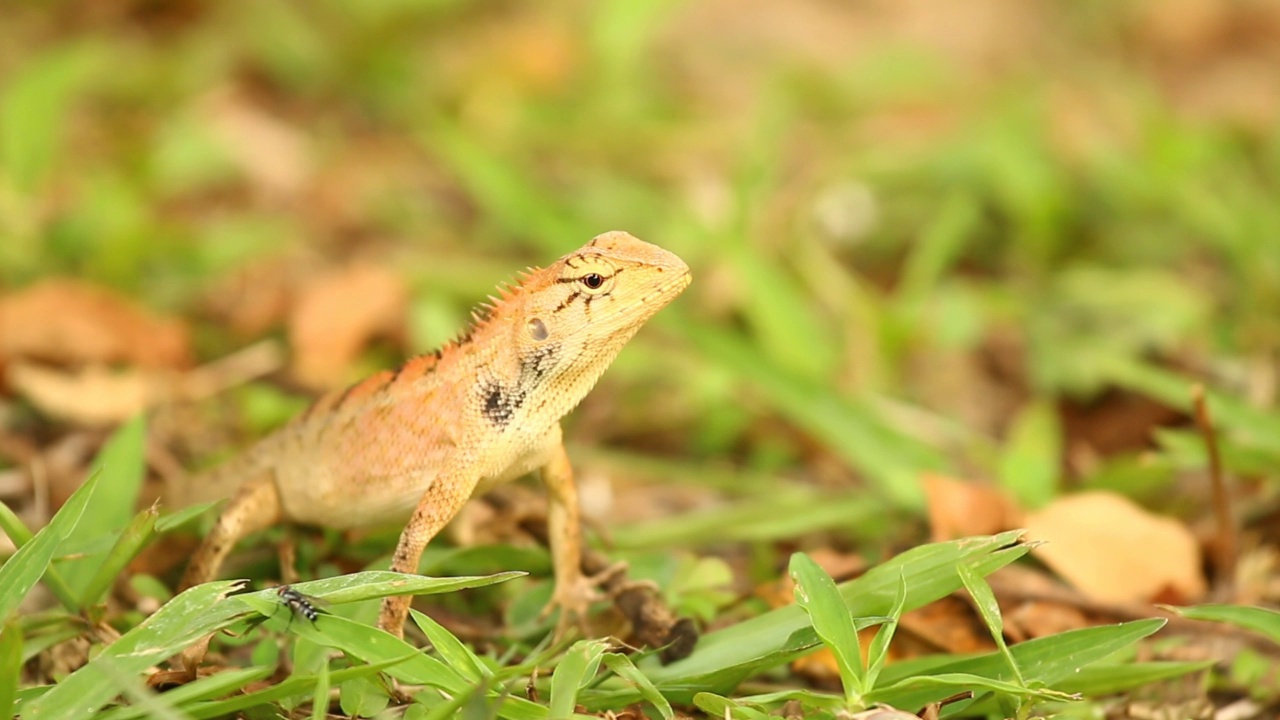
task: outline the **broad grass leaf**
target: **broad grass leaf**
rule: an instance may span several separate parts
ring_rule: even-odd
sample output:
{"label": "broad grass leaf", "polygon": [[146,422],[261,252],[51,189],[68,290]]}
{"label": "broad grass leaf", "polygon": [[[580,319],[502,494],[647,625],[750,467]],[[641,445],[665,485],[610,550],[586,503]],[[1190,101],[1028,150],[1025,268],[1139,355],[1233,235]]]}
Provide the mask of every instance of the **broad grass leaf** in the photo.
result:
{"label": "broad grass leaf", "polygon": [[673,720],[675,716],[674,712],[670,704],[647,676],[634,666],[630,658],[619,653],[607,653],[603,655],[604,664],[614,673],[634,686],[644,699],[654,706],[664,720]]}
{"label": "broad grass leaf", "polygon": [[964,585],[997,646],[999,653],[1006,658],[1010,672],[1020,686],[1025,686],[1025,682],[1004,638],[1003,631],[1003,622],[998,603],[988,583],[966,566],[958,566],[957,571]]}
{"label": "broad grass leaf", "polygon": [[[0,501],[0,531],[6,535],[17,549],[33,540],[34,535],[8,505]],[[79,602],[70,588],[55,567],[50,563],[43,576],[45,584],[65,608],[71,612],[78,612],[80,607]]]}
{"label": "broad grass leaf", "polygon": [[[408,684],[432,686],[454,696],[468,691],[474,684],[449,665],[434,657],[424,654],[406,642],[374,627],[333,614],[322,614],[315,623],[286,618],[281,612],[281,604],[273,589],[240,596],[245,604],[268,618],[267,624],[289,632],[316,644],[336,648],[365,662],[382,664],[392,660],[397,662],[384,665],[386,674]],[[298,591],[335,603],[413,592],[441,592],[441,588],[450,581],[464,581],[455,583],[453,588],[472,587],[500,581],[516,575],[511,573],[479,578],[422,578],[387,572],[365,572],[293,585]],[[503,699],[498,715],[509,720],[537,720],[545,716],[545,709],[522,698],[508,696]],[[371,597],[359,597],[367,593],[351,581],[341,582],[344,578],[363,578],[375,592]],[[399,583],[386,580],[385,576],[398,576],[404,579]]]}
{"label": "broad grass leaf", "polygon": [[65,118],[71,105],[99,64],[100,48],[86,43],[60,44],[31,60],[7,78],[4,91],[0,96],[0,167],[16,189],[31,191],[49,175],[56,160]]}
{"label": "broad grass leaf", "polygon": [[1049,402],[1040,399],[1024,407],[1014,418],[1009,431],[1008,440],[999,458],[998,476],[1000,485],[1012,493],[1022,508],[1032,509],[1042,507],[1057,495],[1062,453],[1063,432],[1056,412]]}
{"label": "broad grass leaf", "polygon": [[339,604],[381,598],[394,595],[429,595],[487,586],[523,576],[524,572],[507,572],[484,576],[443,577],[438,578],[384,571],[366,571],[295,584],[291,586],[305,594],[321,598],[330,603]]}
{"label": "broad grass leaf", "polygon": [[[790,605],[701,637],[697,649],[689,658],[664,666],[642,665],[646,673],[667,696],[674,700],[686,700],[699,690],[728,690],[751,673],[786,663],[819,644],[802,608]],[[1028,546],[1019,543],[1020,531],[1011,531],[1000,535],[925,545],[907,551],[875,568],[858,578],[838,585],[840,593],[850,612],[859,617],[886,615],[894,605],[900,584],[905,582],[908,589],[903,611],[912,610],[958,589],[961,583],[954,569],[957,564],[969,564],[979,573],[985,575],[1017,559],[1028,551]]]}
{"label": "broad grass leaf", "polygon": [[731,372],[760,392],[782,414],[815,437],[854,467],[866,472],[884,494],[896,504],[911,509],[923,509],[923,496],[916,479],[922,471],[940,469],[946,465],[938,451],[890,426],[869,403],[855,401],[833,394],[828,386],[796,377],[773,365],[754,348],[736,334],[686,321],[678,324],[684,338],[708,360]]}
{"label": "broad grass leaf", "polygon": [[127,566],[146,546],[154,536],[158,512],[155,505],[138,513],[117,539],[116,543],[101,561],[90,582],[86,584],[83,590],[82,600],[85,605],[92,605],[101,602],[116,580],[123,575]]}
{"label": "broad grass leaf", "polygon": [[[130,522],[133,517],[145,470],[145,418],[140,415],[119,428],[106,443],[93,464],[98,468],[100,492],[96,493],[92,512],[85,516],[65,542],[69,544],[88,542],[96,538],[115,538]],[[103,556],[95,554],[59,563],[59,570],[82,604],[90,604],[97,599],[88,597],[87,591],[97,579],[97,571],[103,566]]]}
{"label": "broad grass leaf", "polygon": [[601,640],[582,640],[573,644],[557,665],[551,678],[550,693],[549,716],[553,718],[563,718],[571,716],[578,701],[578,694],[587,683],[594,679],[603,655],[608,648],[608,643]]}
{"label": "broad grass leaf", "polygon": [[1194,606],[1182,607],[1159,605],[1164,609],[1190,619],[1231,624],[1260,634],[1275,643],[1280,644],[1280,612],[1263,607],[1220,604],[1203,604]]}
{"label": "broad grass leaf", "polygon": [[[228,670],[199,678],[192,682],[165,692],[166,699],[175,706],[184,707],[192,703],[241,691],[247,685],[267,678],[275,672],[275,668],[267,666],[254,667]],[[96,716],[97,720],[131,720],[147,717],[147,708],[134,705],[116,708],[100,713]]]}
{"label": "broad grass leaf", "polygon": [[770,720],[771,716],[769,714],[741,704],[728,698],[708,692],[700,692],[693,696],[693,703],[700,709],[707,713],[709,717],[722,718],[731,718],[735,720]]}
{"label": "broad grass leaf", "polygon": [[312,720],[324,720],[328,717],[329,699],[329,692],[331,685],[329,663],[321,664],[316,675],[316,684],[312,696]]}
{"label": "broad grass leaf", "polygon": [[1083,668],[1077,672],[1056,682],[1057,689],[1066,692],[1083,694],[1090,697],[1115,694],[1137,687],[1180,677],[1212,668],[1218,661],[1210,660],[1181,662],[1170,661],[1132,662],[1121,664],[1100,664]]}
{"label": "broad grass leaf", "polygon": [[[192,704],[182,709],[194,720],[225,717],[244,710],[280,701],[295,696],[312,692],[319,680],[318,675],[293,677],[254,692],[237,695],[226,699]],[[407,657],[403,656],[379,662],[328,672],[329,684],[339,686],[349,681],[369,677],[405,661]]]}
{"label": "broad grass leaf", "polygon": [[19,679],[22,674],[22,660],[23,640],[21,628],[16,622],[9,622],[0,627],[0,718],[17,717],[13,711],[16,701]]}
{"label": "broad grass leaf", "polygon": [[[893,605],[889,612],[889,620],[881,625],[870,645],[868,652],[868,666],[865,684],[866,689],[874,688],[880,673],[888,660],[888,649],[903,612],[907,593],[904,579],[899,584],[898,593]],[[958,569],[968,570],[966,566],[960,565]]]}
{"label": "broad grass leaf", "polygon": [[413,620],[424,633],[432,646],[445,662],[470,682],[478,683],[493,674],[467,646],[445,628],[427,615],[411,609],[410,613]]}
{"label": "broad grass leaf", "polygon": [[74,533],[78,524],[94,497],[100,475],[95,472],[76,490],[45,527],[38,532],[0,567],[0,622],[5,622],[30,590],[50,566],[51,561],[59,546]]}
{"label": "broad grass leaf", "polygon": [[793,553],[790,562],[790,573],[794,583],[795,602],[805,610],[818,636],[835,657],[847,701],[854,704],[865,692],[865,669],[862,662],[860,642],[852,617],[832,578],[804,553]]}
{"label": "broad grass leaf", "polygon": [[[1109,656],[1156,632],[1166,623],[1163,619],[1148,619],[1115,625],[1086,628],[1026,641],[1009,649],[1026,684],[1032,686],[1049,686],[1073,676],[1084,668]],[[881,676],[882,687],[868,694],[868,702],[878,702],[902,708],[918,708],[949,696],[955,690],[939,688],[930,689],[895,687],[895,683],[914,676],[968,674],[1007,682],[1013,678],[1007,660],[999,651],[976,657],[942,663],[936,659],[910,660],[888,666]]]}
{"label": "broad grass leaf", "polygon": [[388,706],[390,699],[385,689],[368,677],[361,677],[344,682],[340,687],[340,707],[345,714],[350,717],[373,717],[378,715]]}
{"label": "broad grass leaf", "polygon": [[43,696],[31,702],[24,712],[25,720],[89,718],[118,695],[119,689],[113,678],[118,674],[136,675],[178,653],[204,636],[228,627],[253,612],[239,599],[227,594],[239,586],[237,581],[219,581],[194,587],[182,593],[107,647],[87,664],[69,675]]}

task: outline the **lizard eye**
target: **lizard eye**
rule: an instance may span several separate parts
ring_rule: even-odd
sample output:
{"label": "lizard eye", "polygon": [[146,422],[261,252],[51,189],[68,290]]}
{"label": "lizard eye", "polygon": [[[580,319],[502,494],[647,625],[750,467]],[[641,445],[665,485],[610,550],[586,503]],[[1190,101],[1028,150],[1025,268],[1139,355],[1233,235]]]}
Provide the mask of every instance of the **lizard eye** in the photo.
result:
{"label": "lizard eye", "polygon": [[604,277],[597,273],[591,273],[586,275],[582,279],[582,283],[588,288],[593,290],[598,289],[604,284]]}

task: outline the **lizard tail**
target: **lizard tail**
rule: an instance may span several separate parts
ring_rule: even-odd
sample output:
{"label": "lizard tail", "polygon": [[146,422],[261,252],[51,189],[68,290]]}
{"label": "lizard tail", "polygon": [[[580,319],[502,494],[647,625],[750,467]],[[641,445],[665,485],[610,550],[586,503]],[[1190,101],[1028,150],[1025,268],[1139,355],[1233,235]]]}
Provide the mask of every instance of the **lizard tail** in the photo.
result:
{"label": "lizard tail", "polygon": [[180,477],[167,483],[164,492],[164,503],[173,510],[229,498],[245,482],[270,469],[270,453],[260,444],[234,458],[201,472]]}

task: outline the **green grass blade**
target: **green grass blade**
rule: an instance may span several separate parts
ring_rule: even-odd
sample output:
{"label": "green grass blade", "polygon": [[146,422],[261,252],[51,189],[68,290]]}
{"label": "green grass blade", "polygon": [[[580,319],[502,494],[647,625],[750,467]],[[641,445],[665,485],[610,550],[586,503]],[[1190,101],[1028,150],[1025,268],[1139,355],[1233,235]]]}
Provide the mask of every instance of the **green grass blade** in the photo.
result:
{"label": "green grass blade", "polygon": [[469,648],[445,628],[428,616],[415,610],[411,610],[411,617],[427,637],[432,646],[444,661],[465,678],[474,684],[493,675],[489,670]]}
{"label": "green grass blade", "polygon": [[603,657],[604,662],[609,669],[617,675],[633,685],[644,699],[655,707],[664,720],[673,720],[675,715],[671,705],[659,691],[649,678],[639,671],[627,656],[617,653],[606,653]]}
{"label": "green grass blade", "polygon": [[429,595],[487,586],[524,576],[524,572],[506,572],[483,576],[468,576],[439,578],[385,571],[366,571],[295,584],[294,588],[305,594],[321,598],[330,603],[339,604],[380,598],[396,595]]}
{"label": "green grass blade", "polygon": [[856,704],[865,692],[865,669],[862,663],[860,642],[851,615],[831,577],[809,557],[803,553],[793,553],[790,562],[790,574],[794,582],[795,601],[807,614],[817,635],[835,657],[841,678],[846,700],[852,706]]}
{"label": "green grass blade", "polygon": [[735,720],[770,720],[771,716],[767,713],[743,705],[730,699],[711,693],[701,692],[694,695],[693,700],[694,705],[705,712],[709,717],[720,718],[731,718]]}
{"label": "green grass blade", "polygon": [[1029,688],[1019,684],[967,673],[942,673],[934,675],[926,675],[904,678],[891,686],[885,687],[883,691],[886,696],[898,692],[908,692],[919,689],[935,693],[942,698],[962,691],[971,691],[977,694],[988,691],[1021,698],[1054,701],[1062,701],[1079,699],[1069,694],[1053,690]]}
{"label": "green grass blade", "polygon": [[889,613],[889,620],[879,628],[869,648],[868,655],[868,667],[865,686],[868,690],[875,687],[880,673],[887,661],[889,645],[898,625],[906,600],[906,587],[904,579],[899,585],[897,596]]}
{"label": "green grass blade", "polygon": [[[643,665],[645,672],[670,699],[687,699],[700,690],[729,689],[752,672],[786,663],[819,643],[802,608],[789,605],[700,638],[696,651],[690,657],[666,666]],[[962,586],[954,567],[959,564],[968,564],[984,575],[1013,561],[1027,552],[1028,546],[1018,543],[1021,531],[1010,531],[999,535],[931,544],[911,549],[869,571],[864,576],[839,585],[840,593],[852,614],[859,617],[887,614],[894,604],[900,584],[905,581],[908,590],[904,608],[909,611],[948,594]]]}
{"label": "green grass blade", "polygon": [[219,501],[190,506],[161,516],[156,523],[156,532],[165,533],[186,523],[220,503]]}
{"label": "green grass blade", "polygon": [[[15,548],[19,548],[31,541],[34,536],[17,515],[5,504],[0,501],[0,531],[4,532],[14,544]],[[67,610],[71,612],[78,612],[79,605],[75,595],[56,568],[50,564],[47,568],[44,577],[44,583]]]}
{"label": "green grass blade", "polygon": [[92,605],[102,601],[103,597],[110,589],[116,579],[122,575],[126,567],[153,538],[158,514],[157,508],[153,506],[138,513],[117,539],[116,543],[101,562],[91,581],[85,586],[81,598],[84,605]]}
{"label": "green grass blade", "polygon": [[[240,711],[311,692],[318,681],[318,676],[308,676],[292,677],[258,691],[236,696],[222,700],[194,704],[183,709],[194,720],[201,720],[229,716]],[[329,673],[329,680],[332,685],[340,685],[348,681],[370,676],[406,661],[408,655],[382,661],[335,671]]]}
{"label": "green grass blade", "polygon": [[21,677],[22,661],[22,634],[18,625],[12,621],[0,627],[0,718],[16,717],[14,710],[16,702],[19,678]]}
{"label": "green grass blade", "polygon": [[969,593],[979,613],[993,638],[1000,654],[1006,658],[1011,673],[1018,685],[1025,686],[1025,682],[1003,636],[1003,623],[998,603],[989,585],[982,577],[977,575],[969,567],[959,566],[957,571],[966,589]]}
{"label": "green grass blade", "polygon": [[1195,606],[1183,607],[1159,605],[1164,609],[1189,619],[1231,624],[1260,634],[1275,643],[1280,644],[1280,612],[1262,607],[1219,604],[1205,604]]}
{"label": "green grass blade", "polygon": [[[1010,649],[1026,684],[1050,686],[1154,633],[1166,623],[1163,619],[1149,619],[1116,625],[1085,628],[1020,643]],[[881,675],[885,689],[907,677],[926,675],[966,674],[1007,681],[1011,676],[1006,659],[999,651],[971,658],[939,664],[936,660],[908,661],[889,665]],[[946,697],[952,692],[943,688],[925,689],[910,689],[900,688],[892,691],[878,690],[869,693],[868,701],[879,702],[902,708],[918,708]]]}
{"label": "green grass blade", "polygon": [[[182,707],[195,702],[217,697],[240,691],[248,684],[267,678],[274,673],[275,668],[267,666],[239,669],[233,669],[202,677],[192,682],[165,692],[164,696],[173,705]],[[114,709],[98,714],[95,720],[134,720],[148,716],[146,708],[138,706],[129,706]]]}
{"label": "green grass blade", "polygon": [[377,716],[383,712],[390,702],[390,698],[386,690],[371,678],[366,677],[346,681],[339,688],[340,709],[346,716],[355,718]]}
{"label": "green grass blade", "polygon": [[328,717],[329,699],[329,693],[331,685],[329,663],[322,663],[316,675],[316,682],[312,697],[312,720],[324,720]]}
{"label": "green grass blade", "polygon": [[439,115],[432,117],[419,137],[424,146],[452,170],[486,213],[512,234],[533,239],[547,252],[555,255],[565,252],[567,243],[582,234],[577,226],[556,209],[562,205],[544,193],[540,185],[525,176],[525,171],[509,158],[498,156],[468,135],[465,129]]}
{"label": "green grass blade", "polygon": [[100,474],[94,473],[72,495],[53,517],[48,525],[35,534],[31,541],[26,543],[0,567],[0,622],[6,621],[22,600],[49,567],[57,548],[73,533],[94,496]]}
{"label": "green grass blade", "polygon": [[[105,547],[110,547],[116,534],[122,531],[134,516],[145,468],[145,421],[140,416],[120,427],[106,443],[93,464],[98,470],[100,491],[96,493],[92,513],[85,516],[65,542],[61,552],[67,552],[65,545],[82,545],[98,538],[111,538]],[[102,556],[94,554],[60,563],[59,569],[78,598],[85,604],[86,592],[103,562]]]}
{"label": "green grass blade", "polygon": [[[418,651],[406,642],[379,629],[334,614],[323,614],[314,624],[286,617],[273,589],[239,596],[244,604],[267,618],[266,624],[276,629],[283,629],[316,644],[335,648],[369,663],[382,663],[395,658],[400,661],[386,667],[385,673],[406,683],[438,688],[454,696],[467,691],[474,685],[453,668],[440,660]],[[387,594],[398,594],[415,588],[435,593],[446,580],[466,580],[470,583],[486,584],[506,579],[514,574],[508,573],[487,577],[442,579],[407,576],[399,583],[387,583],[381,576],[400,574],[384,572],[366,572],[343,577],[369,577],[372,586]],[[292,586],[302,592],[332,601],[333,597],[345,598],[362,594],[358,588],[332,582],[342,577],[296,584]],[[500,715],[511,720],[539,720],[545,716],[545,709],[522,698],[506,697],[500,709]],[[337,587],[336,591],[328,597],[313,590],[326,585]],[[463,587],[475,586],[464,582]]]}
{"label": "green grass blade", "polygon": [[759,390],[778,411],[823,442],[835,453],[867,475],[887,497],[900,506],[911,509],[923,509],[923,494],[916,479],[921,471],[944,468],[946,464],[935,449],[888,426],[866,404],[848,400],[832,393],[827,385],[794,377],[760,356],[759,352],[736,334],[686,321],[676,324],[685,340],[712,362]]}
{"label": "green grass blade", "polygon": [[225,628],[252,612],[238,597],[228,597],[227,593],[240,585],[234,581],[220,581],[191,588],[164,605],[153,615],[123,635],[87,664],[69,675],[45,695],[31,703],[24,714],[25,720],[89,718],[118,694],[118,686],[112,679],[115,673],[136,675],[178,653],[204,636]]}
{"label": "green grass blade", "polygon": [[553,672],[550,687],[550,701],[548,713],[550,718],[566,718],[572,716],[578,700],[578,694],[585,685],[596,677],[602,656],[608,648],[608,643],[601,640],[581,640],[570,647]]}
{"label": "green grass blade", "polygon": [[1085,668],[1055,683],[1062,692],[1078,693],[1093,697],[1118,693],[1140,686],[1172,679],[1213,668],[1217,661],[1211,659],[1200,661],[1167,661],[1131,662],[1124,664],[1101,664]]}

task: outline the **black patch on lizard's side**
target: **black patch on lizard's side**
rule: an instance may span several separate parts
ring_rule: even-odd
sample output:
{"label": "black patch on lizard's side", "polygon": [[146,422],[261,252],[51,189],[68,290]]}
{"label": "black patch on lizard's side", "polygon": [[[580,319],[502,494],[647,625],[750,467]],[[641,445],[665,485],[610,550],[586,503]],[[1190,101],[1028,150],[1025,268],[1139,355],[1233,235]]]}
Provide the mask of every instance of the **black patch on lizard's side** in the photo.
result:
{"label": "black patch on lizard's side", "polygon": [[509,424],[515,413],[524,402],[525,394],[517,390],[508,389],[497,383],[489,383],[481,388],[481,396],[483,400],[483,415],[494,425],[501,428]]}

